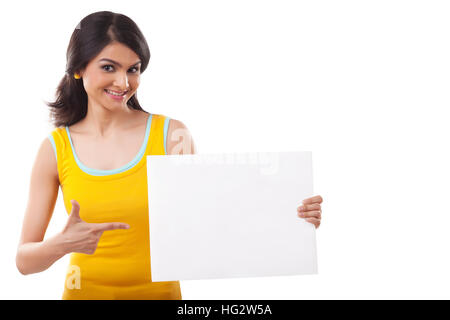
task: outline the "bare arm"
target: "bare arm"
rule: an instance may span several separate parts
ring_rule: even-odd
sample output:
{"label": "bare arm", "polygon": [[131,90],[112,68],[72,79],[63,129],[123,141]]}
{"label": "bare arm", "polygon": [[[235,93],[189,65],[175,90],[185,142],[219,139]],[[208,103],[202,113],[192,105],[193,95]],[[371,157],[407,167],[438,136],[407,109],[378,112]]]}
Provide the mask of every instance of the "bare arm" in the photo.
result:
{"label": "bare arm", "polygon": [[59,183],[55,156],[49,139],[45,138],[40,147],[33,166],[31,177],[29,192],[29,197],[22,227],[22,232],[16,256],[16,265],[19,271],[23,274],[29,274],[43,271],[50,267],[53,263],[65,255],[66,253],[60,233],[43,241],[45,233],[53,213],[58,193]]}

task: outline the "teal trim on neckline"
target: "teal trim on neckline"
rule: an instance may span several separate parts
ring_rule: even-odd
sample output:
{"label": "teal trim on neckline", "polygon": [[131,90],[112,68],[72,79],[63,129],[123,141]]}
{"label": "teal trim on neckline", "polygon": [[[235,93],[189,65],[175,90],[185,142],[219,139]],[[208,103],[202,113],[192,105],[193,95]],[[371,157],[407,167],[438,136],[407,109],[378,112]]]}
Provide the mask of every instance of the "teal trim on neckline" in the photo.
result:
{"label": "teal trim on neckline", "polygon": [[166,139],[168,128],[169,123],[170,119],[169,117],[166,117],[164,127],[164,147],[165,153],[167,156],[166,145]]}
{"label": "teal trim on neckline", "polygon": [[76,154],[69,131],[68,126],[65,127],[70,143],[73,155],[78,166],[81,170],[88,174],[96,176],[104,176],[111,175],[123,172],[130,169],[136,165],[141,159],[145,153],[146,148],[148,143],[148,138],[150,133],[152,114],[150,114],[147,120],[146,130],[145,135],[144,141],[138,153],[133,160],[132,160],[127,164],[119,168],[111,170],[103,170],[93,169],[86,166],[80,161]]}

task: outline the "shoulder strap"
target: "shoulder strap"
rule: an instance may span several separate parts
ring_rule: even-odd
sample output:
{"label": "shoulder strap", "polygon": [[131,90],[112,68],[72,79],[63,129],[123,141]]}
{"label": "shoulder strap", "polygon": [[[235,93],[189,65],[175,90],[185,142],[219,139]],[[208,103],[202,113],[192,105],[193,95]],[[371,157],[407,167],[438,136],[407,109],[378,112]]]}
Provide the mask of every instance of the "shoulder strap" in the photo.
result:
{"label": "shoulder strap", "polygon": [[57,160],[58,160],[57,155],[56,147],[54,139],[52,135],[53,134],[49,134],[48,137],[53,147],[56,159]]}
{"label": "shoulder strap", "polygon": [[62,179],[61,171],[64,160],[66,144],[65,138],[64,137],[63,128],[58,127],[52,130],[48,137],[53,147],[55,154],[57,165],[58,175],[60,178],[60,183],[62,183],[61,179]]}
{"label": "shoulder strap", "polygon": [[153,155],[166,155],[166,140],[169,123],[170,118],[160,114],[152,114],[152,121],[150,135],[149,147],[148,154]]}
{"label": "shoulder strap", "polygon": [[166,144],[167,146],[167,135],[170,119],[169,117],[165,117],[164,126],[164,137],[163,141],[164,145],[164,152],[167,156]]}

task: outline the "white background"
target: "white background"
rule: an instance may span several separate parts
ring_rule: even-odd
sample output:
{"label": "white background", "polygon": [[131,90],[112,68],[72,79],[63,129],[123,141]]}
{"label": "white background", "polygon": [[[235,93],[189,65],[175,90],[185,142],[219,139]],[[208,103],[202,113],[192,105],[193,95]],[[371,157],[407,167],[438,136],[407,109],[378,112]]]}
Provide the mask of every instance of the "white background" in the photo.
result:
{"label": "white background", "polygon": [[[142,76],[139,98],[145,110],[183,121],[191,131],[200,153],[222,152],[311,150],[313,154],[314,191],[324,197],[322,226],[317,230],[319,275],[305,276],[189,281],[181,281],[183,299],[383,299],[450,298],[449,217],[449,138],[450,8],[446,1],[227,1],[109,1],[19,1],[9,2],[0,9],[1,67],[1,185],[2,218],[0,269],[0,299],[61,299],[68,255],[40,274],[22,276],[15,267],[15,256],[28,196],[30,173],[38,147],[52,129],[44,100],[51,100],[65,69],[65,54],[71,33],[82,18],[95,11],[108,10],[128,15],[136,22],[146,36],[152,54],[149,66]],[[60,193],[46,237],[61,230],[67,218]]]}

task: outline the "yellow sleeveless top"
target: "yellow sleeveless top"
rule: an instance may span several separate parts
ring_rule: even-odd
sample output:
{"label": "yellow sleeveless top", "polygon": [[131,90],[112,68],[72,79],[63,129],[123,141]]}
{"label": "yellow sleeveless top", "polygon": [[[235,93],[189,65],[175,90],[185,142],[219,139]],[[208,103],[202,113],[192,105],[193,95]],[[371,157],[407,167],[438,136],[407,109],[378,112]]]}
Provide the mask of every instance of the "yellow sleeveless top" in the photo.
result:
{"label": "yellow sleeveless top", "polygon": [[80,218],[89,223],[122,222],[129,224],[130,229],[106,231],[102,235],[94,254],[71,253],[70,263],[67,272],[62,299],[181,299],[180,281],[152,282],[150,257],[146,155],[166,155],[165,146],[169,117],[151,113],[147,122],[145,138],[140,151],[131,162],[115,170],[94,170],[83,165],[77,156],[67,127],[56,127],[48,136],[56,153],[58,173],[66,211],[70,214],[72,207],[70,200],[75,199],[80,205]]}

